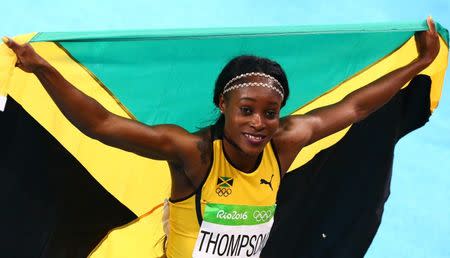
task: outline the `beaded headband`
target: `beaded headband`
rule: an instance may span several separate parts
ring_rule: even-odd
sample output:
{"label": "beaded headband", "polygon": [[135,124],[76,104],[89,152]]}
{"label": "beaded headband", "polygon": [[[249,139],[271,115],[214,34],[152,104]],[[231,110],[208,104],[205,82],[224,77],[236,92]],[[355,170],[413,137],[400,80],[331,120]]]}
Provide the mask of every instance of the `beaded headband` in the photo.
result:
{"label": "beaded headband", "polygon": [[[247,87],[263,87],[271,89],[277,92],[282,98],[283,101],[284,97],[284,89],[277,79],[267,74],[258,72],[251,72],[249,73],[245,73],[237,76],[231,79],[225,86],[222,93],[223,94],[236,89]],[[251,76],[258,76],[267,78],[273,81],[278,87],[276,87],[267,83],[259,82],[249,82],[236,84],[232,86],[230,86],[232,83],[238,80],[246,77],[250,77]]]}

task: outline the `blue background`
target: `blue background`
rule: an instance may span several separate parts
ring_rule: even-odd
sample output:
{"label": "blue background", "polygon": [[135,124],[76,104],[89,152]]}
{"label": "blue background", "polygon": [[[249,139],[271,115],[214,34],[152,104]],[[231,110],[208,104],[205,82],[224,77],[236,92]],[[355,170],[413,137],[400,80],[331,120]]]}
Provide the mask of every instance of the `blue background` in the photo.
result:
{"label": "blue background", "polygon": [[[76,1],[60,1],[52,0],[30,1],[2,1],[2,21],[0,25],[0,34],[11,36],[36,31],[72,31],[163,28],[192,28],[324,24],[402,21],[411,21],[422,20],[431,15],[446,28],[450,28],[450,0],[404,0],[390,1],[384,0],[362,1],[345,0],[337,1],[316,0],[307,2],[290,0],[269,1],[265,0],[254,1],[246,0],[176,0],[154,1],[147,0],[107,1],[80,0]],[[440,104],[427,125],[402,139],[396,149],[391,192],[391,196],[386,205],[382,224],[377,235],[366,256],[370,258],[381,257],[431,257],[435,258],[450,257],[450,88],[449,81],[447,77]]]}

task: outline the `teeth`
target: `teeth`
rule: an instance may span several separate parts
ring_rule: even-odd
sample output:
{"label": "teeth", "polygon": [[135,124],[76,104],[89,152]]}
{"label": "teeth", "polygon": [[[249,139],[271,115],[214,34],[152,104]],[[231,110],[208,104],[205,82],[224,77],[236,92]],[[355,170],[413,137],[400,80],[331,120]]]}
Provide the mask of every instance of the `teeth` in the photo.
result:
{"label": "teeth", "polygon": [[257,141],[262,140],[262,137],[260,136],[254,136],[249,134],[245,134],[246,136],[247,137],[253,140],[259,140]]}

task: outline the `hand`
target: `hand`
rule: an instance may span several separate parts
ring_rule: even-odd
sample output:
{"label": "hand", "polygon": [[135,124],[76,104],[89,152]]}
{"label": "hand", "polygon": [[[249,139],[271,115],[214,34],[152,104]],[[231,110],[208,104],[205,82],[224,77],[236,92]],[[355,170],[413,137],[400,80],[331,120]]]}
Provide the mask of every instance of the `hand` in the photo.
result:
{"label": "hand", "polygon": [[41,68],[48,64],[42,57],[37,54],[30,44],[27,43],[22,45],[7,37],[3,37],[3,42],[16,54],[17,58],[16,67],[18,67],[22,70],[29,73],[35,73]]}
{"label": "hand", "polygon": [[427,17],[427,22],[429,30],[415,33],[415,37],[416,43],[418,54],[419,54],[418,59],[424,62],[428,65],[431,64],[438,54],[440,46],[438,33],[436,30],[435,24],[431,17]]}

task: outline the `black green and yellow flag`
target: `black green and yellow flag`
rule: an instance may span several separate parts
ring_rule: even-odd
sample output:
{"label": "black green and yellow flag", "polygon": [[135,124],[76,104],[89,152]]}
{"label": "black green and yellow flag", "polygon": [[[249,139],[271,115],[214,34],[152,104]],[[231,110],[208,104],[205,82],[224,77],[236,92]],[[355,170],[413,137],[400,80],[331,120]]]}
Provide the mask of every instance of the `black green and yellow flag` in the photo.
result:
{"label": "black green and yellow flag", "polygon": [[[413,32],[427,29],[425,22],[412,23],[365,24],[353,25],[176,30],[77,32],[63,33],[34,33],[14,37],[19,42],[30,42],[37,52],[47,60],[69,81],[82,91],[93,97],[113,113],[149,124],[174,123],[192,131],[213,123],[217,115],[212,102],[213,85],[218,74],[227,61],[238,55],[247,54],[269,57],[280,63],[286,71],[291,86],[291,95],[281,115],[301,114],[313,109],[339,101],[346,95],[385,74],[412,61],[417,55]],[[162,202],[170,194],[170,179],[167,164],[109,147],[84,135],[71,124],[57,108],[34,75],[25,73],[14,67],[16,56],[4,45],[0,45],[0,106],[6,105],[5,113],[0,113],[2,145],[0,152],[0,162],[8,211],[3,215],[8,223],[4,250],[22,257],[86,257],[157,257],[162,255]],[[321,189],[329,202],[334,203],[324,181],[305,179],[312,171],[321,171],[313,174],[330,179],[331,163],[340,176],[352,170],[355,162],[346,162],[349,167],[337,169],[339,162],[334,157],[350,158],[357,152],[359,160],[370,160],[370,156],[388,154],[402,134],[383,134],[391,144],[381,145],[381,141],[363,145],[357,134],[374,140],[372,133],[398,128],[405,117],[416,117],[407,112],[381,112],[374,114],[378,123],[363,122],[316,142],[301,151],[290,169],[295,172],[285,178],[281,193],[298,190],[291,182],[317,182],[317,188],[308,184],[306,196]],[[395,97],[395,107],[425,114],[421,120],[438,106],[448,59],[448,31],[437,23],[442,48],[437,58],[411,85],[420,85],[406,88],[399,94],[410,96],[414,92],[418,97]],[[295,222],[288,219],[288,212],[279,212],[267,253],[278,248],[277,239],[284,226]],[[311,233],[311,240],[300,239],[304,243],[311,242],[319,226],[308,231],[306,227],[340,222],[323,215],[317,223],[298,223],[305,226],[299,230]],[[368,240],[351,248],[366,251],[378,226],[366,231]],[[294,209],[304,202],[280,195],[282,206]],[[356,162],[367,171],[373,170],[372,163]],[[365,177],[354,177],[349,184],[358,186]],[[385,185],[390,176],[386,172],[377,184]],[[378,197],[386,188],[375,188],[370,190]],[[348,213],[359,215],[361,210],[348,209]],[[328,245],[308,245],[327,250]],[[371,155],[366,149],[380,151]],[[293,245],[300,240],[292,237]],[[412,130],[419,126],[407,125]],[[325,207],[316,207],[321,213]],[[309,210],[307,214],[314,214],[315,210]],[[352,192],[341,190],[344,195]],[[334,257],[331,253],[322,257]]]}

